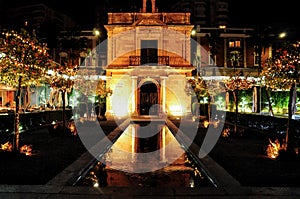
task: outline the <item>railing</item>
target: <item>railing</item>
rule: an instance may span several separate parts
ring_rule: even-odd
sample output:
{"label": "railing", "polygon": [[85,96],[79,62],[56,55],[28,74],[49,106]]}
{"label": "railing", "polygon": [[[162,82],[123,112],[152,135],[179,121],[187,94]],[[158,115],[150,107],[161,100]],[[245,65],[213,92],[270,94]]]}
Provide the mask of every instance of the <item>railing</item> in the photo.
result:
{"label": "railing", "polygon": [[129,56],[129,65],[132,66],[137,66],[150,64],[153,65],[164,65],[168,66],[169,64],[169,56],[147,56],[143,57],[139,56]]}

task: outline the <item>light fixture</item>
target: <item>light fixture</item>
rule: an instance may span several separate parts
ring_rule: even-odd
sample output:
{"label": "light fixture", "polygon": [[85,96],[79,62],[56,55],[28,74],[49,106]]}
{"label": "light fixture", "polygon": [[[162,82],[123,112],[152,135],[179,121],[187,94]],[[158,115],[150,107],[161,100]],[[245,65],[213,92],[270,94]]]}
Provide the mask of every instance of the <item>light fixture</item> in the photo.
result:
{"label": "light fixture", "polygon": [[193,29],[191,32],[191,34],[193,37],[196,33],[196,30]]}
{"label": "light fixture", "polygon": [[99,30],[95,28],[93,31],[94,36],[98,37],[99,35],[100,37],[100,31]]}
{"label": "light fixture", "polygon": [[283,33],[280,33],[278,37],[281,38],[285,38],[287,36],[286,32],[281,32]]}

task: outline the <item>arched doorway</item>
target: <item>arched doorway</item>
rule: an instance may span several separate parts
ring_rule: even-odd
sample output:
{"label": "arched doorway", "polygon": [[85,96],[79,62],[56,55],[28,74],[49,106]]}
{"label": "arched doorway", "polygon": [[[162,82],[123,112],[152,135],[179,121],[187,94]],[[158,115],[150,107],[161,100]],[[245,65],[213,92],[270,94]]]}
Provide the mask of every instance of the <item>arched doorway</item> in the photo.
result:
{"label": "arched doorway", "polygon": [[156,85],[152,82],[150,81],[148,81],[144,83],[143,84],[140,88],[140,97],[139,95],[140,101],[140,105],[139,109],[140,115],[158,115],[159,110],[158,101],[158,89]]}

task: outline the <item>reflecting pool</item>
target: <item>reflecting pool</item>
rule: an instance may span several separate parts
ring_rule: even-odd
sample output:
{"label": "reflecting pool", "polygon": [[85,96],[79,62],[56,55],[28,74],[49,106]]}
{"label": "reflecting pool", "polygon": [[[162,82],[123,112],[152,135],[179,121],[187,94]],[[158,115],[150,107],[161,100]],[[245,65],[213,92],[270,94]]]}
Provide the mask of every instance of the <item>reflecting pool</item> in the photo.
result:
{"label": "reflecting pool", "polygon": [[207,177],[203,173],[199,165],[192,161],[191,154],[189,154],[182,148],[184,148],[177,140],[174,135],[164,122],[142,122],[136,123],[132,122],[124,131],[112,146],[99,160],[95,162],[93,166],[87,173],[76,185],[83,186],[105,187],[110,186],[114,187],[118,186],[127,187],[133,187],[137,186],[148,187],[203,187],[212,186]]}

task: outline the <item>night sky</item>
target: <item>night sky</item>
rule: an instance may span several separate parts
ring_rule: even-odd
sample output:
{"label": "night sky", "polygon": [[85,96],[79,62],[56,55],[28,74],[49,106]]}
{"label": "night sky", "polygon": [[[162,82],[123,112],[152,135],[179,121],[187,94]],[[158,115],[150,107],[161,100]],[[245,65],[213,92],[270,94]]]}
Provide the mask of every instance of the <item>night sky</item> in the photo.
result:
{"label": "night sky", "polygon": [[[228,0],[230,3],[229,7],[230,13],[230,22],[232,26],[243,27],[253,27],[264,24],[269,25],[279,24],[283,29],[286,26],[300,26],[299,8],[295,5],[297,1],[293,0],[278,1],[270,0]],[[80,2],[73,0],[28,0],[30,1],[22,0],[0,0],[0,5],[2,8],[7,4],[13,7],[18,4],[33,2],[46,2],[47,4],[73,16],[75,19],[81,23],[92,20],[95,14],[95,4],[100,2],[107,1],[110,6],[112,11],[128,10],[131,7],[136,7],[137,12],[141,5],[143,0],[89,0]],[[170,8],[174,2],[178,2],[178,0],[157,0],[157,6],[160,12],[171,10]]]}
{"label": "night sky", "polygon": [[294,24],[299,25],[299,8],[296,4],[296,1],[290,0],[279,1],[269,0],[253,0],[249,1],[245,0],[228,0],[230,3],[230,12],[232,12],[231,18],[235,23],[240,24],[250,25],[255,24],[272,24],[277,23],[284,24],[282,23],[290,24]]}

